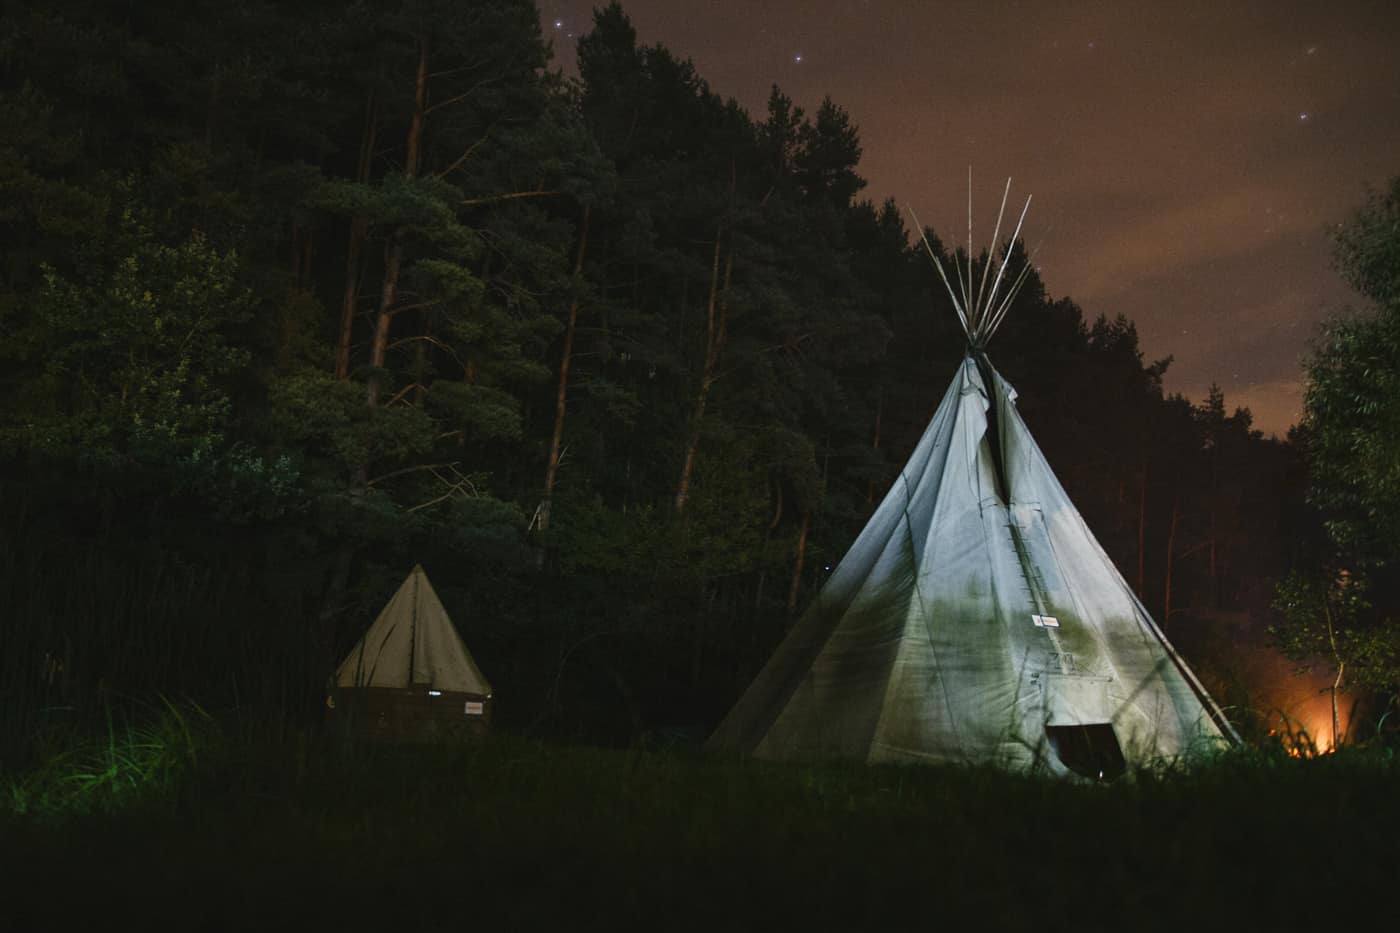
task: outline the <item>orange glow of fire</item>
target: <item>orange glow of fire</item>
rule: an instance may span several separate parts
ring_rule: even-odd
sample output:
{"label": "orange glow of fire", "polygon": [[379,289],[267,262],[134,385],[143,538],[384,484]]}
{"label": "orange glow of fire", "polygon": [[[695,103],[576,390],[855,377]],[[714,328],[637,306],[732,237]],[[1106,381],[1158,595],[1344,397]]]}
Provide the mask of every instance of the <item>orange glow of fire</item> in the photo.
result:
{"label": "orange glow of fire", "polygon": [[1269,730],[1269,736],[1279,741],[1289,756],[1299,758],[1315,758],[1334,753],[1338,748],[1332,725],[1329,711],[1328,716],[1305,715],[1292,718],[1281,716],[1281,725]]}

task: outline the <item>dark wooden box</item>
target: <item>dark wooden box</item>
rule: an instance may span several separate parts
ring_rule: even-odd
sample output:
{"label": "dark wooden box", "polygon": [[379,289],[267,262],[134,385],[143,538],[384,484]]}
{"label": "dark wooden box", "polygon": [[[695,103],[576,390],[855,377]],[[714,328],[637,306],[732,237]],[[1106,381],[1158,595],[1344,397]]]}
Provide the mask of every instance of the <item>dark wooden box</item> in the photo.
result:
{"label": "dark wooden box", "polygon": [[358,738],[388,741],[421,742],[449,741],[477,738],[489,731],[493,700],[485,696],[417,687],[407,689],[375,687],[353,688],[339,687],[332,690],[327,699],[327,723]]}

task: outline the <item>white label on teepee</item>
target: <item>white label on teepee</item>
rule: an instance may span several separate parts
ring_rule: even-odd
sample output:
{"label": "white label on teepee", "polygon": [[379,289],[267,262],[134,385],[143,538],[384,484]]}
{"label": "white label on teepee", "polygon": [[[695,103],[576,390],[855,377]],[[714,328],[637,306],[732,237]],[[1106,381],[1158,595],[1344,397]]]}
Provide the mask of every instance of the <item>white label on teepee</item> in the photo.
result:
{"label": "white label on teepee", "polygon": [[477,701],[466,701],[464,708],[465,715],[474,716],[478,716],[483,715],[484,709],[484,703]]}
{"label": "white label on teepee", "polygon": [[1041,616],[1041,625],[1048,627],[1059,627],[1060,624],[1057,618],[1050,616]]}

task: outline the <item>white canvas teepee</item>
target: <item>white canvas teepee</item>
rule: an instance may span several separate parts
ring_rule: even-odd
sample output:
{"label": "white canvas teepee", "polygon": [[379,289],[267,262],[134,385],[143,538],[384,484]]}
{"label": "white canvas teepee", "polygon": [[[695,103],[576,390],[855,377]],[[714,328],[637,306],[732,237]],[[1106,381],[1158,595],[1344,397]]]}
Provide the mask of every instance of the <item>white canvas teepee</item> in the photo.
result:
{"label": "white canvas teepee", "polygon": [[489,696],[491,688],[453,625],[421,565],[416,565],[377,617],[364,636],[348,654],[337,671],[336,685],[340,687],[431,688],[440,691]]}
{"label": "white canvas teepee", "polygon": [[960,294],[938,264],[969,341],[969,350],[925,433],[895,483],[816,599],[709,741],[711,746],[776,759],[852,758],[870,761],[978,762],[1100,777],[1232,740],[1233,730],[1121,577],[1060,485],[1016,410],[1014,389],[992,368],[983,351],[1024,276],[1023,270],[1000,305],[996,299],[1006,266],[1006,257],[986,293],[990,260],[975,291],[971,268],[956,271]]}
{"label": "white canvas teepee", "polygon": [[492,689],[456,630],[422,567],[416,565],[339,667],[328,703],[330,717],[344,719],[354,730],[373,737],[391,739],[436,739],[461,733],[474,734],[486,728],[491,715]]}

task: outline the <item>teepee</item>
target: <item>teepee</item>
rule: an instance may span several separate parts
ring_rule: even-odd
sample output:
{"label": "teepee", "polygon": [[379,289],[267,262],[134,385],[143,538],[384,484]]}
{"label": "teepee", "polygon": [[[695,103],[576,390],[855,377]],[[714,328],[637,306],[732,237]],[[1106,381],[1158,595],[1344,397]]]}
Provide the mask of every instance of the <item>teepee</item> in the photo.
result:
{"label": "teepee", "polygon": [[416,565],[338,668],[327,704],[333,718],[347,722],[354,731],[377,738],[426,739],[458,733],[470,734],[485,730],[490,719],[492,690],[454,626],[421,565]]}
{"label": "teepee", "polygon": [[[1015,390],[993,369],[984,351],[1031,265],[1030,259],[998,302],[1010,248],[987,288],[1001,224],[1000,214],[980,283],[973,283],[970,219],[967,276],[954,259],[956,291],[937,255],[929,248],[968,339],[968,350],[935,414],[896,481],[812,604],[710,739],[710,747],[775,759],[848,758],[869,761],[987,763],[1098,779],[1237,739],[1231,727],[1112,564],[1061,486],[1017,411]],[[1030,198],[1010,242],[1015,245]]]}

